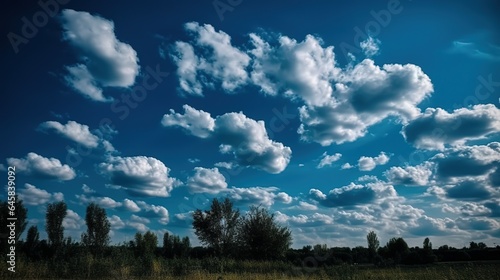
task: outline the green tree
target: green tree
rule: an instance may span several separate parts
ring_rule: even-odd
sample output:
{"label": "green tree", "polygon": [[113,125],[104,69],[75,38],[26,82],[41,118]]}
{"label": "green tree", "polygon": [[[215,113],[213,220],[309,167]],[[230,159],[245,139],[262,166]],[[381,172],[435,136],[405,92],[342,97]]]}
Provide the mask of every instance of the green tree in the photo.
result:
{"label": "green tree", "polygon": [[62,202],[52,203],[48,204],[46,215],[46,231],[48,236],[49,244],[52,246],[57,248],[63,244],[64,237],[64,233],[63,220],[67,214],[67,206],[65,202],[61,201]]}
{"label": "green tree", "polygon": [[248,256],[253,259],[276,259],[283,258],[286,252],[291,245],[292,241],[291,231],[287,227],[279,225],[275,219],[274,214],[270,214],[266,208],[252,206],[244,219],[243,218],[239,230],[239,239],[244,251],[247,252]]}
{"label": "green tree", "polygon": [[193,225],[196,235],[203,244],[213,248],[215,252],[218,256],[225,257],[231,256],[236,249],[237,243],[238,224],[240,219],[240,214],[239,210],[233,208],[232,202],[226,197],[222,202],[217,199],[213,199],[210,210],[201,211],[199,208],[193,214]]}
{"label": "green tree", "polygon": [[38,227],[33,225],[28,229],[27,234],[26,240],[24,244],[24,249],[27,255],[30,259],[35,259],[35,257],[40,246]]}
{"label": "green tree", "polygon": [[110,241],[109,235],[110,229],[110,223],[107,218],[106,211],[94,203],[88,205],[86,211],[86,215],[85,219],[87,227],[87,232],[82,234],[81,238],[84,245],[88,247],[91,252],[95,255],[102,254],[104,250],[108,245]]}
{"label": "green tree", "polygon": [[374,231],[370,231],[367,235],[367,239],[369,255],[369,258],[373,261],[376,255],[376,253],[380,245],[380,243],[376,234]]}
{"label": "green tree", "polygon": [[[7,226],[11,221],[7,218],[16,218],[15,225],[15,236],[14,238],[16,245],[19,241],[20,237],[24,231],[27,225],[27,215],[28,211],[24,205],[22,200],[15,195],[12,200],[6,201],[0,201],[0,225],[2,225],[0,228],[0,236],[10,236],[10,230]],[[0,249],[2,253],[7,251],[10,243],[6,242],[0,242]]]}
{"label": "green tree", "polygon": [[386,246],[388,251],[389,256],[393,258],[395,262],[396,263],[400,263],[404,257],[408,254],[409,250],[409,248],[406,242],[402,237],[398,237],[400,238],[391,238],[387,244]]}
{"label": "green tree", "polygon": [[152,232],[151,231],[147,231],[144,235],[138,232],[135,236],[135,241],[134,245],[136,250],[136,254],[139,256],[153,256],[157,248],[158,242],[157,236]]}
{"label": "green tree", "polygon": [[170,235],[167,231],[163,237],[163,256],[166,258],[174,258],[178,257],[183,258],[187,257],[189,253],[191,245],[188,237],[181,238],[175,235]]}
{"label": "green tree", "polygon": [[433,252],[432,246],[432,242],[430,242],[429,238],[425,238],[424,242],[423,243],[423,255],[422,259],[424,263],[433,263],[437,261],[437,257]]}

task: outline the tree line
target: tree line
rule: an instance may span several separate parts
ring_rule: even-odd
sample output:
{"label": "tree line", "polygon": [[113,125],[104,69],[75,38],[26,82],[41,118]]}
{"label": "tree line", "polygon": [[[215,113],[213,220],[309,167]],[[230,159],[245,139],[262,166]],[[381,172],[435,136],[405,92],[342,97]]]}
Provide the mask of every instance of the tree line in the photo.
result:
{"label": "tree line", "polygon": [[[255,260],[262,261],[266,260],[285,261],[297,266],[324,266],[340,264],[371,263],[378,266],[405,264],[429,264],[439,261],[460,261],[500,259],[500,246],[489,248],[483,243],[470,242],[470,246],[459,249],[444,245],[435,250],[429,238],[424,239],[421,247],[410,248],[402,237],[393,237],[382,247],[375,231],[369,232],[366,237],[367,247],[359,246],[354,248],[344,247],[329,247],[325,244],[317,244],[313,246],[305,246],[301,249],[291,249],[292,235],[289,228],[278,223],[273,214],[263,207],[251,206],[248,212],[242,215],[229,199],[213,199],[209,209],[205,210],[197,209],[193,214],[193,228],[198,239],[204,246],[192,247],[188,237],[181,237],[168,232],[164,233],[160,248],[158,237],[154,232],[136,233],[133,239],[126,243],[110,246],[110,235],[111,226],[105,210],[95,203],[90,203],[86,209],[85,221],[87,228],[82,234],[79,242],[64,236],[63,221],[67,214],[67,205],[64,201],[48,204],[45,216],[45,230],[48,238],[42,241],[37,226],[30,226],[24,241],[18,240],[27,226],[27,210],[24,206],[22,200],[16,200],[17,225],[15,237],[21,253],[30,261],[37,261],[50,259],[58,261],[81,255],[89,255],[95,258],[111,258],[117,255],[126,255],[139,260],[143,267],[151,266],[155,258],[174,259],[196,259],[215,258],[219,260],[228,259]],[[0,203],[0,221],[3,225],[7,220],[8,206],[6,201]],[[2,237],[0,249],[4,257],[8,247],[6,239]],[[1,227],[0,234],[7,236],[6,227]]]}

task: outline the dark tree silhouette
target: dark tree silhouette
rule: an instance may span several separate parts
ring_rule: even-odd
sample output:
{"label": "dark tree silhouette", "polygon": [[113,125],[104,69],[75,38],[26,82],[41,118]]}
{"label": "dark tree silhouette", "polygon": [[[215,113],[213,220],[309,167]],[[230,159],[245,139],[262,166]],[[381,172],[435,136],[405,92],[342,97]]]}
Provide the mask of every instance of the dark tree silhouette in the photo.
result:
{"label": "dark tree silhouette", "polygon": [[83,243],[94,255],[98,255],[102,254],[104,250],[108,245],[110,241],[109,235],[110,229],[110,223],[107,218],[106,211],[94,203],[88,205],[86,211],[86,215],[85,219],[87,227],[87,232],[82,234],[81,238]]}
{"label": "dark tree silhouette", "polygon": [[402,237],[398,237],[400,238],[391,238],[387,244],[386,246],[388,251],[389,256],[396,262],[394,263],[400,263],[409,251],[409,248],[406,242]]}
{"label": "dark tree silhouette", "polygon": [[380,243],[376,234],[374,231],[370,231],[367,235],[367,239],[369,254],[369,259],[373,261],[376,255],[376,253],[379,247]]}
{"label": "dark tree silhouette", "polygon": [[153,256],[156,250],[158,243],[157,235],[150,231],[148,231],[143,235],[138,232],[135,236],[135,241],[134,245],[137,257],[138,256]]}
{"label": "dark tree silhouette", "polygon": [[193,225],[197,236],[202,243],[212,248],[218,256],[225,257],[230,257],[235,250],[237,243],[237,229],[240,218],[239,210],[233,208],[232,202],[227,198],[222,201],[215,199],[212,202],[210,210],[202,211],[198,209],[194,212],[193,217],[194,218]]}
{"label": "dark tree silhouette", "polygon": [[48,236],[49,244],[54,247],[58,247],[63,244],[64,236],[64,228],[62,224],[64,219],[67,214],[67,206],[65,202],[61,201],[62,202],[52,203],[48,204],[46,215],[46,231]]}
{"label": "dark tree silhouette", "polygon": [[283,258],[286,252],[291,245],[292,241],[291,231],[286,227],[279,225],[274,218],[274,214],[270,214],[266,209],[259,207],[252,206],[249,212],[242,221],[239,230],[239,240],[245,252],[247,252],[248,256],[253,259],[276,259]]}
{"label": "dark tree silhouette", "polygon": [[178,257],[182,258],[187,257],[191,248],[190,241],[188,237],[181,238],[175,235],[170,235],[167,231],[163,237],[163,256],[166,258],[174,258]]}

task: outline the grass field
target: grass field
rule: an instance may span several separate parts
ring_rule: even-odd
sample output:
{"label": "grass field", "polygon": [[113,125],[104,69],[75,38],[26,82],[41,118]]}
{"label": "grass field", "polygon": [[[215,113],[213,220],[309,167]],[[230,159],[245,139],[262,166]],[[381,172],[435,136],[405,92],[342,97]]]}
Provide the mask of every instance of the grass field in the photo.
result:
{"label": "grass field", "polygon": [[379,268],[372,266],[339,265],[330,267],[318,268],[295,267],[285,263],[243,261],[239,262],[228,262],[221,264],[215,262],[202,264],[198,261],[180,260],[176,262],[169,262],[155,259],[149,265],[145,264],[128,265],[117,263],[113,263],[111,259],[107,259],[102,262],[95,260],[89,259],[87,263],[72,264],[72,262],[56,264],[47,262],[18,262],[15,273],[8,272],[4,263],[1,270],[0,279],[134,279],[217,280],[221,277],[225,280],[247,279],[252,280],[267,280],[288,279],[293,280],[320,279],[357,279],[355,280],[374,279],[438,279],[491,280],[500,279],[500,262],[439,263],[427,266],[404,266],[385,268]]}

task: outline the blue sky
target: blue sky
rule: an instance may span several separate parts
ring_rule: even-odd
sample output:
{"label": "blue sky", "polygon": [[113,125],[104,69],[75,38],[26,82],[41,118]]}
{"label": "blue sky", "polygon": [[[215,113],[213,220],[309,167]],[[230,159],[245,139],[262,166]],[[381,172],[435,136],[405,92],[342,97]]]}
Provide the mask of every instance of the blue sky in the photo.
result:
{"label": "blue sky", "polygon": [[239,1],[124,1],[99,4],[77,1],[50,0],[23,6],[12,0],[2,16],[2,59],[3,99],[1,105],[3,140],[0,150],[1,169],[16,165],[16,190],[29,208],[29,223],[43,229],[46,204],[64,199],[69,209],[65,221],[66,235],[78,239],[85,228],[85,206],[94,201],[106,209],[112,226],[112,242],[129,241],[136,231],[170,232],[191,238],[193,244],[199,244],[191,228],[190,211],[207,208],[213,197],[229,197],[244,214],[250,205],[262,205],[275,213],[277,220],[293,229],[293,247],[319,243],[334,246],[365,246],[367,232],[374,230],[383,244],[393,236],[403,236],[411,246],[420,245],[427,236],[437,245],[466,246],[472,239],[493,246],[500,239],[500,67],[500,39],[494,1],[369,1],[354,5],[346,1],[287,2]]}

